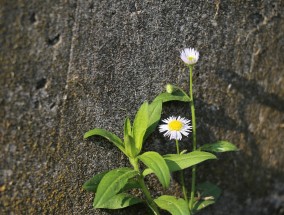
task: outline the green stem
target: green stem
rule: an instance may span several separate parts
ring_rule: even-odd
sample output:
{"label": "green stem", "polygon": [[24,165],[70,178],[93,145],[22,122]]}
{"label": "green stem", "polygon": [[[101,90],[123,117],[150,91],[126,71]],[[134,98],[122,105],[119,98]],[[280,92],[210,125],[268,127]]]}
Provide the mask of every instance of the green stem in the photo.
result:
{"label": "green stem", "polygon": [[[193,95],[193,84],[192,77],[193,65],[190,65],[189,68],[190,72],[189,77],[190,84],[189,88],[191,101],[190,103],[192,118],[192,130],[193,136],[192,134],[193,140],[193,151],[195,151],[197,147],[196,140],[196,124],[195,111]],[[192,178],[191,187],[190,204],[190,209],[192,210],[194,202],[195,187],[196,179],[196,166],[193,166],[192,171]]]}
{"label": "green stem", "polygon": [[192,210],[194,202],[195,187],[196,177],[196,166],[193,166],[192,171],[192,180],[191,189],[190,204],[190,209]]}
{"label": "green stem", "polygon": [[179,145],[179,143],[177,139],[176,140],[176,146],[177,154],[180,154]]}
{"label": "green stem", "polygon": [[189,88],[191,101],[190,103],[192,118],[192,124],[193,140],[193,151],[197,150],[196,149],[196,127],[195,110],[194,104],[193,91],[193,84],[192,77],[193,65],[190,65],[190,75],[189,80],[190,78],[190,84]]}
{"label": "green stem", "polygon": [[[187,193],[187,192],[184,179],[184,173],[182,169],[180,172],[180,177],[182,188],[183,193],[184,197],[184,198],[186,201],[187,202],[188,202]],[[177,154],[180,154],[179,145],[179,143],[177,139],[176,140],[176,144]]]}
{"label": "green stem", "polygon": [[157,206],[153,200],[149,191],[144,181],[143,175],[140,172],[137,158],[135,159],[133,159],[129,158],[131,159],[130,162],[133,166],[135,170],[139,172],[138,181],[139,185],[140,185],[143,192],[146,198],[146,201],[148,205],[152,211],[154,215],[160,215],[159,211]]}

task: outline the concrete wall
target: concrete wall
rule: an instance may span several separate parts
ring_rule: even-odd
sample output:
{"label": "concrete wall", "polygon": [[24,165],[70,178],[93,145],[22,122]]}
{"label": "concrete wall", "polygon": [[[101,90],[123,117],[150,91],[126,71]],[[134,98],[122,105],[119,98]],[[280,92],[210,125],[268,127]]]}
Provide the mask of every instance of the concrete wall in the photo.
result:
{"label": "concrete wall", "polygon": [[[198,129],[198,144],[202,144],[221,139],[229,140],[241,148],[240,152],[221,155],[217,161],[203,164],[198,170],[200,181],[208,180],[219,185],[224,191],[219,203],[200,214],[226,215],[253,214],[284,214],[284,207],[284,154],[284,55],[284,31],[283,4],[281,0],[262,1],[246,0],[162,1],[127,1],[65,0],[57,1],[35,0],[0,0],[0,152],[0,210],[1,214],[146,214],[144,206],[135,206],[130,209],[121,211],[93,210],[92,205],[92,195],[82,190],[82,184],[94,174],[117,167],[129,165],[127,160],[113,145],[100,139],[82,140],[83,133],[95,127],[100,127],[121,135],[124,116],[132,117],[144,100],[151,100],[164,89],[164,85],[168,82],[182,86],[186,91],[188,74],[179,58],[179,51],[186,46],[195,47],[200,51],[201,57],[194,71],[194,88]],[[146,143],[145,149],[167,153],[175,147],[156,132],[151,140]],[[173,113],[190,117],[187,105],[177,104],[181,111],[177,112],[175,104],[167,104],[164,113],[164,118]],[[160,195],[159,186],[153,177],[148,180],[154,194]],[[175,186],[169,192],[175,192],[179,188]]]}

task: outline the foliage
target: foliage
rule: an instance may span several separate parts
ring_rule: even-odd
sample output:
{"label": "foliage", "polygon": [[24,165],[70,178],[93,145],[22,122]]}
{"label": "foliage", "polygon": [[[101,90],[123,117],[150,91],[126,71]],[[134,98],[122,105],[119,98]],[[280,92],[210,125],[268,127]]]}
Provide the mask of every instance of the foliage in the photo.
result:
{"label": "foliage", "polygon": [[[195,190],[197,165],[217,159],[215,153],[237,151],[237,147],[228,141],[219,141],[215,143],[206,144],[197,149],[196,138],[196,127],[194,103],[192,88],[192,77],[193,65],[198,61],[199,53],[193,49],[185,49],[181,54],[182,60],[189,66],[190,76],[189,80],[190,86],[189,95],[179,87],[168,84],[166,88],[168,92],[163,92],[157,96],[152,103],[144,102],[138,110],[132,124],[129,117],[125,117],[122,139],[114,134],[101,128],[95,128],[83,134],[85,139],[94,136],[103,137],[113,144],[123,153],[127,156],[132,167],[124,167],[99,173],[95,175],[84,183],[83,188],[88,191],[96,194],[93,203],[94,208],[119,209],[141,203],[146,203],[155,215],[159,215],[159,208],[165,210],[174,215],[191,215],[210,205],[215,203],[221,192],[220,188],[209,182],[198,184]],[[142,153],[143,145],[146,140],[156,129],[161,117],[163,103],[173,101],[186,102],[190,104],[192,126],[189,125],[190,120],[180,117],[171,117],[163,121],[169,124],[163,125],[163,131],[167,130],[164,135],[176,140],[177,154],[172,154],[160,155],[159,153],[152,151]],[[183,198],[176,198],[175,196],[163,195],[153,199],[145,183],[145,177],[150,174],[155,174],[164,189],[168,189],[170,185],[171,175],[174,171],[180,173],[180,178],[183,194]],[[180,140],[182,135],[188,135],[192,127],[192,151],[188,153],[184,149],[180,154],[178,140]],[[187,188],[185,185],[183,171],[188,169],[192,170],[192,177],[190,195],[187,194]],[[132,195],[130,191],[134,189],[140,189],[144,194],[144,198],[139,198]],[[145,166],[144,170],[141,166]]]}

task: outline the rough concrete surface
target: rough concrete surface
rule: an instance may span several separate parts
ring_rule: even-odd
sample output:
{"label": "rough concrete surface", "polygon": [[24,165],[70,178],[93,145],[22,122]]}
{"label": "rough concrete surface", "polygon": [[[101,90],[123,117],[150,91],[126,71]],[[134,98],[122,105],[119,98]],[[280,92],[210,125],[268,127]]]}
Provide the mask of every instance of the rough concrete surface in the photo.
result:
{"label": "rough concrete surface", "polygon": [[[205,163],[198,168],[199,180],[215,182],[224,190],[220,199],[215,205],[200,213],[206,215],[245,214],[275,215],[284,214],[284,36],[284,8],[282,0],[234,0],[206,0],[202,1],[152,0],[139,1],[75,0],[48,1],[44,0],[0,0],[0,150],[0,214],[147,214],[146,208],[142,205],[120,211],[96,210],[92,208],[93,195],[82,190],[82,184],[93,175],[102,171],[128,165],[127,159],[111,144],[98,138],[83,141],[83,133],[95,127],[105,128],[121,136],[124,117],[129,116],[133,119],[135,112],[144,100],[151,100],[164,89],[164,85],[169,82],[181,86],[186,90],[188,86],[188,74],[179,58],[179,51],[188,46],[197,48],[202,56],[194,70],[194,89],[198,130],[198,141],[200,145],[222,139],[231,141],[241,148],[239,152],[220,155],[217,161]],[[146,144],[145,149],[167,153],[175,147],[156,132]],[[167,104],[163,116],[182,114],[190,118],[188,107],[183,104]],[[148,183],[154,195],[163,193],[153,176]],[[173,187],[169,192],[179,190],[177,182],[173,182]],[[187,172],[187,182],[190,176]],[[180,108],[179,113],[175,105]]]}

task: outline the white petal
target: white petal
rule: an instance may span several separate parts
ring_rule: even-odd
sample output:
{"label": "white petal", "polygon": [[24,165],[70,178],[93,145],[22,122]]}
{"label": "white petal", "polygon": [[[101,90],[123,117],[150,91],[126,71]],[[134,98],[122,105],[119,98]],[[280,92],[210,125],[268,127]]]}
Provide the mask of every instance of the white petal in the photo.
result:
{"label": "white petal", "polygon": [[177,132],[177,139],[180,140],[182,139],[182,136],[180,132]]}
{"label": "white petal", "polygon": [[184,136],[188,136],[189,133],[185,131],[181,131],[181,132]]}
{"label": "white petal", "polygon": [[184,63],[189,64],[190,64],[190,62],[187,57],[183,56],[181,56],[181,60],[182,59]]}

